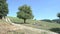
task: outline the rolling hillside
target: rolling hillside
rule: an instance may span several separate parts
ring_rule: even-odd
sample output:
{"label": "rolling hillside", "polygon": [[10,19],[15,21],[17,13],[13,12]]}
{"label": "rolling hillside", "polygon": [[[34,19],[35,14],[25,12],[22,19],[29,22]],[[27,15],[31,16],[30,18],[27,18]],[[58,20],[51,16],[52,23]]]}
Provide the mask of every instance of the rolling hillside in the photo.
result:
{"label": "rolling hillside", "polygon": [[21,24],[27,26],[35,28],[42,29],[55,32],[60,33],[60,24],[56,23],[44,22],[45,21],[35,20],[30,20],[32,19],[25,21],[28,23],[26,24],[22,24],[23,22],[23,20],[21,19],[16,18],[18,17],[8,17],[10,18],[12,22],[19,24]]}
{"label": "rolling hillside", "polygon": [[30,27],[19,24],[17,24],[11,23],[11,24],[6,22],[2,20],[0,20],[0,34],[58,34],[53,32],[40,29]]}

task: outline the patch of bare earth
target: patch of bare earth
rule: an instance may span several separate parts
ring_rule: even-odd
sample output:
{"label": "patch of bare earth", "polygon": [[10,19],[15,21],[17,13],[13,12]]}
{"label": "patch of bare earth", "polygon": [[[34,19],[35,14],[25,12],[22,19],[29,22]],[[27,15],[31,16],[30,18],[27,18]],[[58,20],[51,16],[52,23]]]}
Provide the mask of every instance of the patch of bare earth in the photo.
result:
{"label": "patch of bare earth", "polygon": [[16,30],[16,27],[10,24],[6,23],[0,23],[0,34],[7,34],[8,32]]}

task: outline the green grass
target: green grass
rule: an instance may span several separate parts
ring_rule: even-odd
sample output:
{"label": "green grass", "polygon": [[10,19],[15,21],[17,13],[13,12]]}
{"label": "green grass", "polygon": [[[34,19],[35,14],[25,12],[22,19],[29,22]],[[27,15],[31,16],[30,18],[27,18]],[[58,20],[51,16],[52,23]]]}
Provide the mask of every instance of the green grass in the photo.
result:
{"label": "green grass", "polygon": [[[18,24],[23,23],[24,23],[24,20],[22,19],[20,19],[16,17],[9,17],[11,21]],[[28,23],[31,23],[29,24],[36,22],[33,20],[29,19],[25,21]]]}
{"label": "green grass", "polygon": [[56,28],[60,28],[60,24],[55,23],[57,24],[53,23],[44,22],[46,23],[40,22],[37,24],[24,24],[24,25],[36,28],[41,29],[50,30],[48,29]]}
{"label": "green grass", "polygon": [[23,20],[16,17],[9,17],[12,22],[16,23],[20,24],[18,23],[23,23]]}

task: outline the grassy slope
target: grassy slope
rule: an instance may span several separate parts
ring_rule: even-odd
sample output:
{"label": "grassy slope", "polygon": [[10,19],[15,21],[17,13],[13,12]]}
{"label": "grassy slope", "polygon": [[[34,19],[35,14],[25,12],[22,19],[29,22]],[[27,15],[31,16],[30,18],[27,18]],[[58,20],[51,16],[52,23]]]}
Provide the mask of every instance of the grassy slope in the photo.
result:
{"label": "grassy slope", "polygon": [[[32,31],[28,29],[22,29],[24,30],[18,29],[20,30],[15,30],[13,29],[17,28],[12,25],[2,20],[0,20],[0,34],[41,34],[39,33],[32,30]],[[41,32],[41,33],[42,34],[45,34],[45,32]]]}
{"label": "grassy slope", "polygon": [[[44,23],[46,22],[32,20],[26,20],[28,21],[26,22],[30,24],[23,24],[24,25],[36,28],[44,29],[48,29],[47,30],[53,27],[55,27],[55,24],[56,26],[56,27],[60,27],[58,23],[57,25],[55,23],[47,23],[49,22]],[[6,32],[8,33],[6,34],[18,34],[16,33],[20,34],[24,34],[25,32],[23,30],[19,30],[13,31],[14,30],[10,31],[10,30],[16,28],[14,27],[8,23],[2,20],[0,20],[0,32],[3,32],[1,31]],[[23,20],[19,19],[15,17],[8,17],[14,22],[23,23]],[[45,27],[49,26],[48,27],[48,28]],[[52,26],[53,24],[54,26]],[[34,24],[35,23],[37,24]],[[49,25],[46,25],[47,24]],[[34,33],[33,32],[33,34],[34,34]]]}
{"label": "grassy slope", "polygon": [[16,31],[12,29],[16,28],[16,27],[2,20],[0,20],[0,34],[21,34],[25,33],[21,30],[16,30]]}
{"label": "grassy slope", "polygon": [[[60,24],[56,23],[51,23],[42,21],[30,20],[25,21],[30,24],[23,24],[25,25],[37,28],[41,29],[45,29],[48,30],[54,28],[60,28]],[[23,20],[21,19],[16,18],[18,17],[9,17],[12,21],[13,22],[19,23],[23,23]]]}

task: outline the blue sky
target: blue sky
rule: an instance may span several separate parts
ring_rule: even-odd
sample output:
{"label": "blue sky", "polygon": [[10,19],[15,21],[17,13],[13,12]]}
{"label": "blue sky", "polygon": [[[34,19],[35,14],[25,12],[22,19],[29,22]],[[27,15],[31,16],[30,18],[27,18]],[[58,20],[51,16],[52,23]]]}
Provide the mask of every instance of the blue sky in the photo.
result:
{"label": "blue sky", "polygon": [[9,11],[8,17],[9,16],[17,17],[15,16],[17,16],[16,12],[18,12],[18,7],[23,5],[26,4],[30,6],[31,6],[33,14],[35,19],[39,20],[44,19],[56,19],[57,18],[56,15],[59,11],[60,13],[60,0],[7,0]]}

